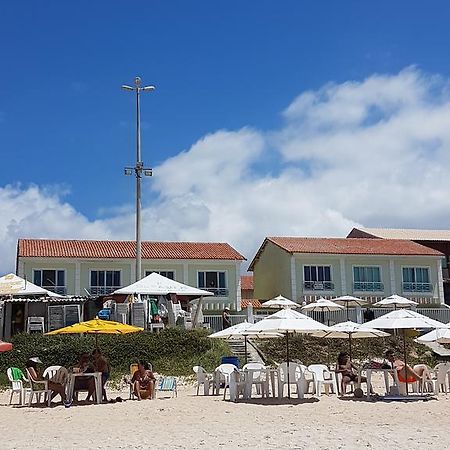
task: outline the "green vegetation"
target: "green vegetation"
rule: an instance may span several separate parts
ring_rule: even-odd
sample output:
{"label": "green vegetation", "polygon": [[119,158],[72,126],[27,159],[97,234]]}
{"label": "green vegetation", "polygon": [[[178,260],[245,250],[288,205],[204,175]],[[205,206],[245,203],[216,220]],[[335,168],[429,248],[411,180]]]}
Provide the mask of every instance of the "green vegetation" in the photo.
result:
{"label": "green vegetation", "polygon": [[[320,339],[302,335],[289,338],[290,359],[301,361],[305,366],[313,363],[334,364],[340,351],[349,351],[349,343],[348,339]],[[403,356],[403,338],[401,334],[398,336],[392,336],[385,338],[352,339],[352,359],[355,361],[364,362],[368,360],[384,358],[384,352],[388,349],[393,349],[399,356]],[[432,351],[426,346],[413,342],[414,337],[411,336],[407,338],[407,344],[408,364],[413,365],[417,363],[422,363],[427,364],[433,367],[438,361]],[[285,338],[278,338],[276,339],[267,339],[256,342],[260,349],[265,354],[268,363],[280,362],[285,360],[286,356],[286,342]]]}
{"label": "green vegetation", "polygon": [[[173,327],[158,333],[143,332],[124,335],[98,335],[98,346],[108,359],[112,369],[112,378],[118,379],[124,374],[129,373],[130,364],[142,359],[152,363],[154,371],[161,374],[174,375],[193,375],[192,366],[201,365],[207,370],[213,370],[220,362],[221,356],[230,354],[230,349],[224,341],[216,339],[209,339],[207,330],[189,330]],[[7,384],[6,372],[7,368],[12,366],[22,368],[29,357],[38,356],[43,362],[43,367],[54,365],[61,365],[69,368],[75,365],[80,354],[84,352],[91,353],[95,346],[95,336],[89,335],[82,336],[76,335],[46,336],[39,334],[18,334],[13,339],[13,351],[0,354],[0,384]]]}

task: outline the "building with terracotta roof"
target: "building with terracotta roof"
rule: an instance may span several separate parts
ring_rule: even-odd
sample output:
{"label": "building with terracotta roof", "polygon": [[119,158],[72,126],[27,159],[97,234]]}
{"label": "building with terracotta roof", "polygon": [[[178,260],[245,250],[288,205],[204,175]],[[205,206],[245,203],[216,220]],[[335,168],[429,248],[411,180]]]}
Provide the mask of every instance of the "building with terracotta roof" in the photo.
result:
{"label": "building with terracotta roof", "polygon": [[[22,239],[18,239],[16,269],[18,275],[26,278],[36,284],[60,294],[81,295],[99,295],[108,294],[135,281],[135,241],[129,241]],[[142,277],[154,272],[183,283],[213,292],[215,296],[204,300],[204,309],[221,309],[226,306],[239,310],[241,306],[241,294],[240,271],[242,262],[246,259],[227,243],[182,242],[142,242]]]}
{"label": "building with terracotta roof", "polygon": [[372,302],[393,294],[402,295],[423,304],[444,304],[442,269],[443,254],[436,250],[405,239],[341,238],[267,237],[264,241],[250,264],[249,269],[254,275],[254,296],[260,299],[268,299],[280,294],[299,302],[315,300],[321,296],[332,297],[348,294],[364,298]]}

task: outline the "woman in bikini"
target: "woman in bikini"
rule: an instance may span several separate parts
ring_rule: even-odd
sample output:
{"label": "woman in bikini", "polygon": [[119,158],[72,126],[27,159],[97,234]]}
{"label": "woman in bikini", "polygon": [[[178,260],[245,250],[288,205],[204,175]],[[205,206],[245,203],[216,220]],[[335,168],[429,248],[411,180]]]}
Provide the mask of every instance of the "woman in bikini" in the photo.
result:
{"label": "woman in bikini", "polygon": [[405,364],[405,362],[398,358],[393,350],[388,350],[385,354],[386,359],[388,360],[397,373],[398,381],[402,383],[413,383],[422,380],[423,377],[428,377],[429,375],[428,371],[425,365],[419,365],[415,370],[408,365]]}
{"label": "woman in bikini", "polygon": [[156,380],[153,373],[149,368],[148,364],[143,361],[139,361],[138,365],[138,369],[133,375],[132,380],[135,395],[137,396],[138,400],[145,399],[152,399]]}

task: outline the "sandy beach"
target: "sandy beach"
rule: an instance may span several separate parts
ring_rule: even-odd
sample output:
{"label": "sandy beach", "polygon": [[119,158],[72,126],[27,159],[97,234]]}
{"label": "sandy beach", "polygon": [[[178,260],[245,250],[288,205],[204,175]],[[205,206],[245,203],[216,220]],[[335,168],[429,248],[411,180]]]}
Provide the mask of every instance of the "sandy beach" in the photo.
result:
{"label": "sandy beach", "polygon": [[[447,424],[450,418],[450,397],[442,394],[435,400],[404,403],[371,402],[349,398],[340,399],[335,396],[322,396],[319,400],[312,398],[287,401],[253,399],[247,402],[232,403],[223,401],[221,396],[195,396],[193,387],[181,387],[177,398],[160,398],[150,401],[126,401],[121,403],[97,405],[38,407],[6,407],[9,397],[7,391],[1,394],[0,423],[1,449],[39,448],[56,449],[81,448],[137,448],[211,449],[222,448],[273,449],[277,448],[314,449],[368,448],[372,449],[401,448],[433,449],[448,442]],[[124,391],[109,394],[127,399],[129,394]]]}

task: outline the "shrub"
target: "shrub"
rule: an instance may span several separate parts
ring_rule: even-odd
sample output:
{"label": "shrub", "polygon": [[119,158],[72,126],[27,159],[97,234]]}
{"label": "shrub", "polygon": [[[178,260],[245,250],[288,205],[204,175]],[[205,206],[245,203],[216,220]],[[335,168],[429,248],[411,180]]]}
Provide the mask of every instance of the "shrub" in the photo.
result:
{"label": "shrub", "polygon": [[[155,371],[162,374],[178,375],[191,375],[193,365],[200,365],[209,371],[214,369],[220,362],[220,357],[230,353],[229,347],[223,340],[209,339],[207,330],[186,330],[176,327],[171,327],[159,333],[142,332],[125,335],[98,335],[98,345],[110,363],[113,379],[129,372],[129,365],[140,359],[145,360],[151,363]],[[95,335],[73,335],[47,336],[39,334],[23,334],[14,335],[13,341],[13,350],[0,354],[0,384],[7,384],[6,373],[7,367],[18,367],[23,368],[28,358],[36,355],[43,361],[43,367],[57,364],[67,367],[72,367],[77,363],[79,355],[84,352],[91,353],[95,346]]]}

